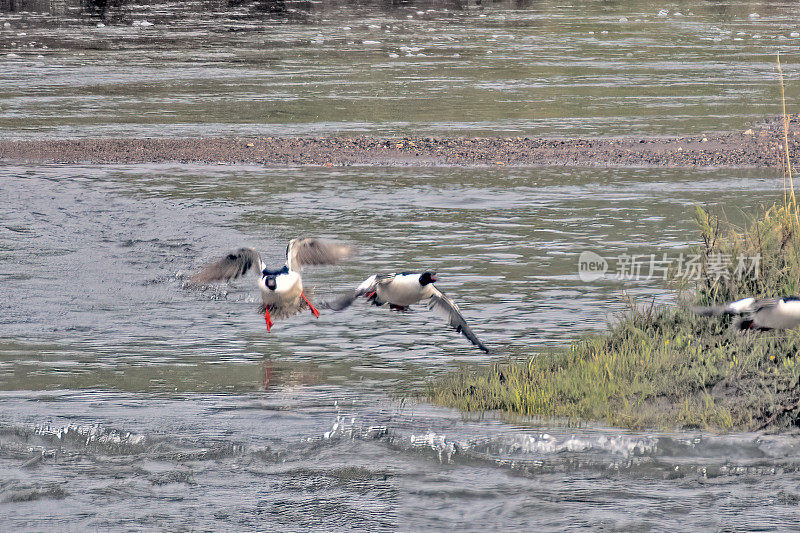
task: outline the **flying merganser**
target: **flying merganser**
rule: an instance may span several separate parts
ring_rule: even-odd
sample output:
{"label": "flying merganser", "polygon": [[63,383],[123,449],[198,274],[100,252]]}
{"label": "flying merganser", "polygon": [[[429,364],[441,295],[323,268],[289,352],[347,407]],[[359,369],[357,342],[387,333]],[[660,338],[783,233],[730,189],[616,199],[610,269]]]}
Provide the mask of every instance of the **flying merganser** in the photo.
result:
{"label": "flying merganser", "polygon": [[260,312],[264,314],[266,325],[269,332],[273,324],[272,317],[279,318],[291,316],[307,308],[318,318],[319,312],[303,292],[303,285],[300,273],[305,265],[322,265],[333,264],[353,253],[352,247],[333,241],[329,241],[313,238],[291,239],[286,250],[286,264],[278,270],[270,270],[264,264],[258,251],[252,248],[241,248],[218,261],[209,265],[192,277],[190,283],[195,285],[218,281],[229,281],[244,275],[252,268],[258,277],[257,285],[260,290],[262,301]]}
{"label": "flying merganser", "polygon": [[800,296],[788,296],[781,298],[771,298],[767,299],[749,297],[724,305],[692,308],[693,312],[702,316],[723,315],[739,315],[733,324],[741,330],[753,329],[758,330],[791,329],[800,326]]}
{"label": "flying merganser", "polygon": [[391,309],[401,311],[407,310],[409,306],[427,298],[429,309],[438,311],[447,317],[449,325],[461,333],[473,344],[488,354],[489,350],[471,330],[454,302],[432,284],[437,280],[435,273],[427,271],[420,274],[409,272],[372,275],[363,282],[351,293],[343,295],[333,301],[325,302],[325,307],[337,311],[347,308],[358,298],[362,296],[375,305],[380,306],[388,303]]}

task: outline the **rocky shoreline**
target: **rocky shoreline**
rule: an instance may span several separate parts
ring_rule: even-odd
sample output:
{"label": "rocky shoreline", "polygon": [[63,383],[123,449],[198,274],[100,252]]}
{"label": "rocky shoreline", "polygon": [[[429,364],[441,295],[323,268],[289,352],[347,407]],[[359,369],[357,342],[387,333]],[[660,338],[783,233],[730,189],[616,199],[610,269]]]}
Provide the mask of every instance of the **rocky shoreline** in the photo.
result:
{"label": "rocky shoreline", "polygon": [[[546,139],[521,137],[454,138],[413,136],[388,138],[366,137],[293,137],[130,138],[14,141],[0,139],[0,160],[7,162],[49,164],[54,163],[129,164],[146,163],[247,164],[273,166],[313,165],[318,166],[500,166],[507,165],[524,166],[557,165],[642,167],[755,167],[782,168],[785,157],[782,121],[776,119],[743,132],[667,138]],[[794,164],[800,163],[800,121],[796,115],[790,118],[789,149]]]}

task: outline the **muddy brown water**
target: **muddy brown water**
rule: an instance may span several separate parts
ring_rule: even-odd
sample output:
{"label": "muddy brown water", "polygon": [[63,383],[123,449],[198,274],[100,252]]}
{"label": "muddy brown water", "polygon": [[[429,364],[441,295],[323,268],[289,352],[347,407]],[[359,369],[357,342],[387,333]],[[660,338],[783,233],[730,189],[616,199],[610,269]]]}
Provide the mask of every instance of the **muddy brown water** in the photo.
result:
{"label": "muddy brown water", "polygon": [[[461,414],[416,400],[413,395],[429,380],[454,368],[555,350],[588,331],[599,331],[622,305],[622,291],[669,304],[672,294],[660,279],[581,281],[576,263],[586,249],[613,259],[624,254],[681,254],[696,236],[690,218],[696,204],[718,208],[739,222],[759,207],[782,199],[780,176],[774,170],[606,168],[331,168],[200,165],[4,165],[0,169],[0,505],[8,529],[284,530],[561,529],[667,530],[682,529],[786,530],[797,528],[800,479],[797,436],[752,434],[714,435],[693,431],[631,432],[597,426]],[[274,22],[270,33],[250,21],[245,32],[221,32],[214,21],[174,22],[167,28],[71,22],[47,30],[55,40],[43,52],[13,47],[4,28],[4,52],[19,55],[2,61],[0,121],[5,136],[34,139],[76,136],[251,132],[400,131],[410,127],[439,131],[537,130],[607,134],[633,129],[652,134],[740,126],[755,118],[775,94],[770,52],[793,37],[794,4],[588,4],[582,12],[544,3],[533,8],[433,13],[366,11],[379,30],[357,20],[346,33],[380,32],[380,45],[302,42],[342,23],[326,11],[305,24]],[[301,315],[282,321],[267,335],[249,278],[228,287],[188,290],[186,274],[229,248],[252,244],[278,265],[288,238],[310,234],[341,238],[359,247],[359,256],[340,266],[309,271],[307,279],[320,299],[350,287],[377,269],[436,269],[440,288],[456,300],[477,334],[501,354],[486,357],[422,308],[403,315],[358,304],[339,314]],[[86,46],[102,30],[124,37],[131,32],[190,32],[216,36],[205,49],[166,51],[142,39],[103,54]],[[398,44],[440,41],[470,65],[445,72],[428,56],[389,58]],[[518,81],[520,59],[559,70],[539,77],[537,90]],[[580,65],[614,66],[613,73],[590,84]],[[17,13],[6,16],[16,34],[40,32]],[[626,54],[654,45],[647,69]],[[629,104],[648,99],[648,116],[639,116]],[[547,105],[545,95],[565,94],[559,105]],[[408,84],[380,82],[380,72]],[[268,74],[266,54],[278,54]],[[444,15],[456,22],[437,26]]]}

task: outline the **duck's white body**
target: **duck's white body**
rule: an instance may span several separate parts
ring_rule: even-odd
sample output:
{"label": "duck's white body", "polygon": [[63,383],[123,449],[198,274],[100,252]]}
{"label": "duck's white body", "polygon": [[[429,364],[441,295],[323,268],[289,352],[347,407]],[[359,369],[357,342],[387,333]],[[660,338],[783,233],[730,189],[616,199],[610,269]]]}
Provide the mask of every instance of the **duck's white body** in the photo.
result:
{"label": "duck's white body", "polygon": [[763,307],[752,314],[753,327],[763,329],[792,329],[800,326],[800,301],[796,300],[788,300],[781,299],[773,306],[767,306]]}
{"label": "duck's white body", "polygon": [[791,329],[800,327],[800,299],[796,296],[789,296],[782,298],[771,298],[767,299],[748,297],[721,306],[697,307],[693,309],[699,315],[740,315],[733,324],[743,330],[750,329],[762,330],[785,329]]}
{"label": "duck's white body", "polygon": [[286,262],[283,268],[276,270],[269,270],[261,259],[260,254],[252,248],[242,248],[205,268],[192,277],[192,283],[197,284],[235,279],[253,270],[257,277],[257,283],[263,303],[261,310],[264,315],[268,331],[273,324],[272,316],[278,318],[293,315],[307,307],[317,318],[320,314],[303,292],[303,285],[300,273],[304,265],[321,265],[332,264],[350,255],[353,251],[351,247],[331,241],[309,238],[290,240],[286,250]]}
{"label": "duck's white body", "polygon": [[[406,307],[419,302],[424,299],[430,298],[434,292],[433,284],[420,285],[420,276],[417,272],[410,274],[396,274],[391,280],[386,283],[379,283],[376,287],[376,301],[383,303],[387,303],[401,307]],[[374,283],[374,278],[370,283]]]}
{"label": "duck's white body", "polygon": [[436,280],[435,273],[431,272],[415,273],[405,272],[401,273],[379,274],[372,275],[363,282],[351,293],[343,295],[336,299],[325,303],[327,308],[340,311],[348,307],[358,298],[363,296],[378,307],[388,303],[394,310],[405,310],[410,306],[422,300],[428,300],[428,307],[438,311],[447,317],[449,325],[465,336],[469,341],[482,350],[489,354],[489,350],[471,330],[457,306],[451,299],[437,289],[433,284]]}
{"label": "duck's white body", "polygon": [[290,270],[288,272],[276,275],[275,280],[276,286],[274,291],[266,286],[266,277],[259,277],[257,282],[264,305],[268,307],[287,308],[292,308],[299,307],[303,286],[301,275],[297,272]]}

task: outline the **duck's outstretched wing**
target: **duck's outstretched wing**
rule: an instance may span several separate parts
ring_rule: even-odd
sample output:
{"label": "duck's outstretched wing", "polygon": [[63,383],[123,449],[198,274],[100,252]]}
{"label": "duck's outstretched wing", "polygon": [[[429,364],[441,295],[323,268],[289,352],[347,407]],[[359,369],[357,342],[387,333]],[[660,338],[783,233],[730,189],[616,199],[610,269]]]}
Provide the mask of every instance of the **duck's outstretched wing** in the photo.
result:
{"label": "duck's outstretched wing", "polygon": [[705,316],[730,315],[748,314],[753,313],[765,307],[775,306],[778,300],[773,298],[758,298],[748,297],[724,305],[708,306],[696,306],[691,308],[692,312],[698,315]]}
{"label": "duck's outstretched wing", "polygon": [[249,248],[241,248],[236,251],[229,254],[223,258],[209,265],[199,272],[193,275],[190,280],[191,284],[195,285],[219,281],[228,281],[239,277],[245,274],[252,269],[258,276],[263,268],[260,255],[255,249]]}
{"label": "duck's outstretched wing", "polygon": [[428,307],[442,314],[448,319],[449,325],[466,337],[471,343],[486,353],[490,353],[490,351],[474,333],[467,324],[456,304],[448,297],[433,286],[433,293],[428,302]]}
{"label": "duck's outstretched wing", "polygon": [[290,269],[299,272],[306,265],[322,265],[333,264],[341,260],[350,256],[354,253],[354,248],[336,241],[313,238],[297,238],[290,241],[286,250],[287,264]]}
{"label": "duck's outstretched wing", "polygon": [[390,282],[394,278],[395,274],[373,274],[359,285],[354,291],[342,295],[332,300],[323,302],[321,306],[336,311],[341,311],[352,305],[356,299],[363,295],[374,293],[377,289],[378,285]]}

